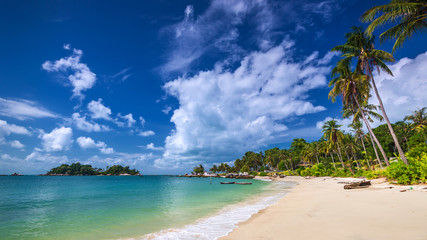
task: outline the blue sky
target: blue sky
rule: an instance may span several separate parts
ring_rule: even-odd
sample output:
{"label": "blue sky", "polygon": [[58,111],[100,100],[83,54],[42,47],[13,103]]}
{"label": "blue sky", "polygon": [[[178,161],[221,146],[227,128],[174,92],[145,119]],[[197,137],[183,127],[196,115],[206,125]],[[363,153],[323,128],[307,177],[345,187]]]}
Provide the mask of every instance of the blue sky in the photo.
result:
{"label": "blue sky", "polygon": [[[288,147],[293,138],[303,137],[309,141],[316,140],[321,136],[320,125],[329,118],[337,118],[345,127],[351,121],[340,116],[341,103],[332,104],[327,98],[330,69],[340,56],[328,50],[344,41],[344,35],[352,25],[360,26],[359,16],[372,5],[372,1],[340,0],[318,1],[238,1],[205,1],[0,1],[0,84],[0,175],[15,172],[30,174],[44,173],[52,167],[65,163],[80,162],[99,167],[111,166],[115,164],[129,165],[145,174],[186,173],[199,163],[209,166],[216,163],[233,161],[248,151],[261,151],[275,146]],[[396,62],[390,65],[395,76],[375,75],[379,89],[392,121],[400,120],[418,107],[425,107],[427,86],[427,51],[424,34],[410,40],[395,53]],[[393,43],[387,42],[375,47],[390,51]],[[374,1],[379,5],[388,1]]]}

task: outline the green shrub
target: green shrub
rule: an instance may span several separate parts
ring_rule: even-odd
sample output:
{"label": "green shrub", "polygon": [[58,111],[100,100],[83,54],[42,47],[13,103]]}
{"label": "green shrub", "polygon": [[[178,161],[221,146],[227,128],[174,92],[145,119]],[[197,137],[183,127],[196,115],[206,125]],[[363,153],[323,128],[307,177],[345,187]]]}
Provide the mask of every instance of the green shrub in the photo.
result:
{"label": "green shrub", "polygon": [[420,144],[410,149],[411,150],[407,152],[406,156],[408,157],[417,158],[421,156],[423,155],[421,154],[427,153],[427,144],[423,143]]}
{"label": "green shrub", "polygon": [[404,164],[399,158],[399,162],[391,163],[385,172],[386,175],[389,180],[395,180],[398,184],[402,184],[406,185],[411,184],[417,184],[421,182],[423,183],[426,182],[427,174],[427,154],[424,153],[421,157],[417,158],[409,157],[408,158],[409,165]]}
{"label": "green shrub", "polygon": [[292,176],[293,175],[292,171],[288,170],[284,171],[283,171],[278,174],[280,174],[288,176]]}
{"label": "green shrub", "polygon": [[266,176],[269,175],[265,172],[261,172],[260,171],[259,176]]}
{"label": "green shrub", "polygon": [[256,172],[252,171],[251,173],[250,171],[250,175],[257,176],[258,174],[258,172]]}
{"label": "green shrub", "polygon": [[296,169],[297,174],[300,175],[301,175],[301,171],[302,171],[306,168],[304,167],[300,167]]}
{"label": "green shrub", "polygon": [[333,177],[354,177],[354,175],[347,169],[344,170],[340,168],[336,168],[338,169],[336,170],[330,174]]}
{"label": "green shrub", "polygon": [[386,170],[376,170],[374,171],[365,171],[365,175],[364,176],[368,179],[375,179],[379,178],[384,177],[386,176],[385,171]]}
{"label": "green shrub", "polygon": [[299,175],[304,177],[307,176],[311,176],[311,173],[310,168],[299,168],[298,170],[297,168],[297,173],[298,171]]}
{"label": "green shrub", "polygon": [[424,132],[417,132],[409,138],[408,145],[411,148],[416,147],[423,144],[425,145],[425,142],[426,140]]}

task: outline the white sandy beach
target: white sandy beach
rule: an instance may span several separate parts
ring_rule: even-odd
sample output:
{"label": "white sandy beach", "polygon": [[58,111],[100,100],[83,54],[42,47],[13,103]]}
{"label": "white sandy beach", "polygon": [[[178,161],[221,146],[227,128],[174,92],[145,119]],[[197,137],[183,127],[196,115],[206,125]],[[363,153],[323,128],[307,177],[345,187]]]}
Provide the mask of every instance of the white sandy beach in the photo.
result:
{"label": "white sandy beach", "polygon": [[378,181],[373,181],[373,186],[363,189],[343,190],[343,184],[336,184],[340,181],[351,181],[347,179],[321,178],[307,179],[299,177],[287,177],[277,181],[295,181],[300,184],[294,188],[284,197],[275,204],[254,215],[247,221],[240,224],[238,228],[221,240],[262,239],[288,239],[295,240],[302,239],[331,240],[335,239],[376,240],[386,239],[391,240],[427,240],[427,191],[426,186],[416,186],[413,190],[399,191],[411,188],[407,186],[394,186]]}

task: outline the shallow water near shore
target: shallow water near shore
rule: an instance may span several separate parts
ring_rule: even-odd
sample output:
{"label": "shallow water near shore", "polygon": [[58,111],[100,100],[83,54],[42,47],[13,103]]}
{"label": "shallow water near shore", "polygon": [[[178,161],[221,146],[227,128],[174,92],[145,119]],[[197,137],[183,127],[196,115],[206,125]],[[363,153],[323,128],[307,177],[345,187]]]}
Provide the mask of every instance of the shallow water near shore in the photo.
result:
{"label": "shallow water near shore", "polygon": [[[254,213],[259,209],[275,201],[273,196],[278,197],[287,186],[281,186],[267,182],[256,180],[235,180],[254,183],[250,185],[222,185],[218,183],[224,179],[212,178],[212,185],[209,178],[183,178],[163,176],[146,176],[142,177],[132,176],[76,176],[70,177],[22,176],[20,177],[0,177],[0,232],[3,239],[109,239],[150,237],[169,239],[166,235],[158,235],[166,229],[183,229],[190,226],[194,232],[213,232],[205,239],[213,239],[215,234],[220,234],[217,229],[206,227],[213,224],[199,224],[205,220],[219,222],[231,221],[238,222]],[[180,237],[180,233],[175,231],[174,237]],[[272,197],[269,201],[267,197]]]}

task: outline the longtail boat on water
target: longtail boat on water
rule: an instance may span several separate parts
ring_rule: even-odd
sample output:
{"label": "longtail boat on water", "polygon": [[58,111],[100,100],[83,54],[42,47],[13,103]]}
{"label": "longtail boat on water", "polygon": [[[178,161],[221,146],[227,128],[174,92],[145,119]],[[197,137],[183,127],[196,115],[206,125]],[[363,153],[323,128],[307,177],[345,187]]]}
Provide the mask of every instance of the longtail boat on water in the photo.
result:
{"label": "longtail boat on water", "polygon": [[220,182],[220,184],[235,184],[235,182]]}

